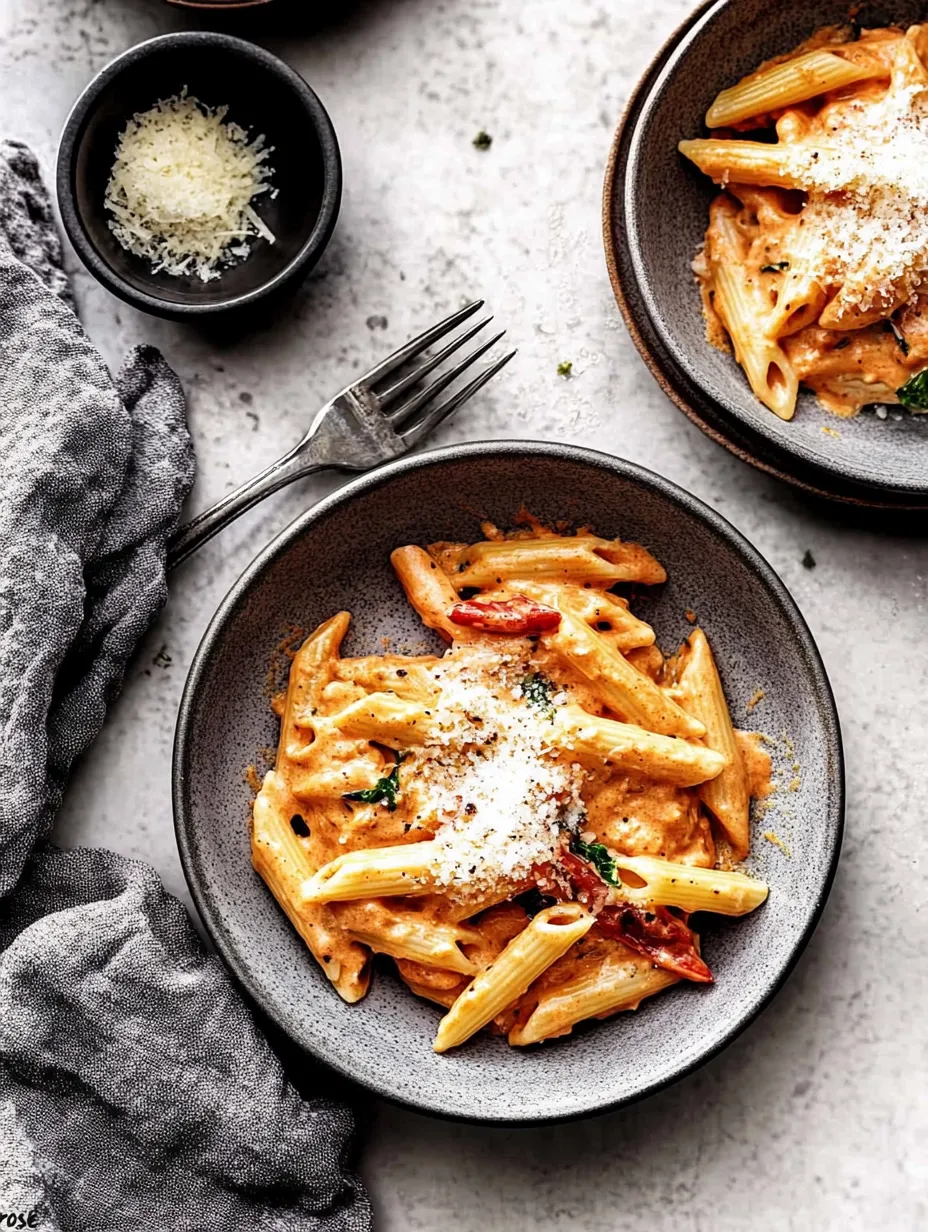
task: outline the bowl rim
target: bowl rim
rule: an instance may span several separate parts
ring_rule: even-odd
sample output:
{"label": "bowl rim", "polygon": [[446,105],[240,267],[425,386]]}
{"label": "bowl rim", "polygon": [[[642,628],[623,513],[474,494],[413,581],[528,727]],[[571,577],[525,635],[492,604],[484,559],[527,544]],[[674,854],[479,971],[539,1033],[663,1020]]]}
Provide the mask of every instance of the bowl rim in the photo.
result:
{"label": "bowl rim", "polygon": [[[669,81],[671,59],[686,54],[682,44],[699,33],[699,28],[737,0],[704,0],[665,40],[641,75],[629,97],[613,137],[605,169],[602,202],[602,232],[606,267],[616,302],[633,343],[655,380],[675,406],[709,437],[744,462],[816,498],[855,506],[896,511],[921,511],[928,507],[928,485],[886,484],[847,471],[843,465],[829,462],[827,454],[814,461],[768,436],[763,418],[759,428],[714,401],[696,377],[682,372],[660,345],[664,332],[654,323],[650,293],[639,275],[640,257],[629,236],[627,201],[632,150],[644,112],[656,99],[665,72]],[[625,285],[627,280],[640,292],[644,322],[637,318]],[[623,274],[620,249],[627,254],[626,269]],[[656,337],[648,337],[650,326]]]}
{"label": "bowl rim", "polygon": [[[56,167],[56,195],[64,228],[79,257],[95,277],[120,299],[146,312],[171,319],[208,316],[244,309],[274,295],[311,268],[325,249],[334,230],[341,202],[343,174],[340,151],[334,126],[322,102],[301,75],[277,55],[244,39],[214,31],[176,31],[144,40],[114,57],[90,80],[71,107],[59,140]],[[131,67],[160,51],[201,46],[220,50],[249,59],[277,77],[297,96],[320,144],[323,168],[322,199],[312,232],[282,270],[253,290],[211,302],[178,303],[138,289],[120,276],[102,256],[90,238],[75,197],[73,179],[75,160],[84,128],[104,89]]]}
{"label": "bowl rim", "polygon": [[[785,983],[817,927],[833,884],[844,837],[846,786],[842,734],[834,695],[818,647],[794,599],[771,565],[729,521],[687,490],[637,463],[582,446],[532,440],[506,440],[454,444],[397,459],[353,479],[298,516],[262,550],[235,581],[212,616],[192,660],[184,686],[176,722],[171,777],[175,836],[185,879],[205,929],[232,978],[297,1047],[344,1077],[394,1104],[444,1119],[482,1125],[517,1126],[560,1123],[626,1106],[669,1087],[720,1053],[762,1013]],[[267,999],[238,955],[200,877],[192,844],[193,818],[187,812],[185,795],[193,719],[201,686],[217,643],[259,577],[330,512],[409,472],[473,459],[498,458],[524,459],[527,455],[591,466],[642,484],[704,523],[733,548],[745,566],[766,586],[787,617],[809,669],[821,710],[825,740],[835,751],[835,777],[824,807],[829,830],[835,836],[807,925],[749,1012],[730,1025],[718,1042],[670,1072],[626,1096],[602,1099],[594,1094],[586,1105],[561,1114],[491,1115],[457,1111],[385,1088],[353,1071],[349,1061],[333,1051],[306,1041],[286,1010]]]}

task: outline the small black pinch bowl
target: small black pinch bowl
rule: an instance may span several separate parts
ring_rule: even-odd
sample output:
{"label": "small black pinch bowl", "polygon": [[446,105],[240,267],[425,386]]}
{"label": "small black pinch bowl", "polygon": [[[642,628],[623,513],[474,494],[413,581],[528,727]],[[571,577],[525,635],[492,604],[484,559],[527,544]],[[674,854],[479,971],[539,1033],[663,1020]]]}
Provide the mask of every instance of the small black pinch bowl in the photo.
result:
{"label": "small black pinch bowl", "polygon": [[[698,289],[690,266],[707,227],[709,202],[719,190],[677,151],[680,139],[705,135],[704,116],[715,95],[770,57],[790,51],[823,26],[847,23],[849,6],[845,0],[719,0],[699,8],[658,55],[635,94],[616,136],[604,186],[604,236],[607,261],[616,295],[641,354],[672,399],[707,432],[740,456],[809,490],[858,503],[922,508],[928,505],[928,416],[902,412],[902,419],[878,419],[871,408],[851,419],[839,419],[818,405],[812,393],[802,392],[794,420],[782,422],[755,398],[745,376],[732,357],[707,343]],[[853,18],[863,26],[906,25],[926,19],[924,0],[887,0],[855,6]]]}
{"label": "small black pinch bowl", "polygon": [[[771,568],[725,520],[689,494],[642,468],[587,449],[530,442],[462,444],[401,460],[351,482],[293,522],[253,563],[225,598],[202,640],[187,680],[177,723],[173,783],[176,835],[191,894],[218,951],[253,1000],[306,1051],[379,1095],[426,1112],[486,1123],[529,1123],[570,1118],[614,1107],[649,1094],[687,1073],[729,1043],[761,1010],[782,984],[817,924],[835,872],[843,826],[844,788],[841,737],[832,694],[817,650],[797,607]],[[433,1054],[432,1042],[442,1010],[413,996],[391,971],[377,968],[369,996],[355,1006],[342,1003],[251,865],[247,821],[251,796],[242,771],[278,740],[278,723],[268,702],[267,671],[282,637],[295,625],[308,631],[342,608],[354,615],[344,654],[380,653],[385,635],[393,648],[440,647],[412,613],[390,567],[389,554],[398,544],[479,538],[480,516],[510,527],[522,503],[539,518],[644,542],[666,566],[670,580],[656,591],[633,599],[633,607],[655,627],[664,650],[675,649],[691,629],[683,614],[692,607],[712,640],[736,723],[769,732],[781,782],[798,779],[755,824],[750,869],[770,882],[770,898],[756,913],[736,921],[704,917],[703,948],[717,980],[711,987],[680,985],[606,1022],[575,1028],[573,1035],[522,1051],[483,1033],[449,1055]],[[769,828],[791,846],[792,858],[760,835]],[[746,707],[758,689],[765,696],[751,713]]]}
{"label": "small black pinch bowl", "polygon": [[[319,260],[333,232],[341,200],[342,170],[336,135],[325,108],[301,76],[273,54],[249,42],[216,32],[182,32],[154,38],[131,48],[105,67],[81,94],[67,121],[59,145],[57,180],[58,205],[67,234],[85,265],[109,290],[138,309],[167,318],[201,317],[246,309],[295,287]],[[104,199],[119,136],[132,115],[185,90],[208,107],[229,106],[227,119],[240,125],[253,138],[263,133],[271,153],[271,190],[256,197],[253,207],[275,236],[275,243],[254,237],[249,255],[206,283],[194,275],[175,276],[153,271],[150,263],[122,248],[111,231]]]}

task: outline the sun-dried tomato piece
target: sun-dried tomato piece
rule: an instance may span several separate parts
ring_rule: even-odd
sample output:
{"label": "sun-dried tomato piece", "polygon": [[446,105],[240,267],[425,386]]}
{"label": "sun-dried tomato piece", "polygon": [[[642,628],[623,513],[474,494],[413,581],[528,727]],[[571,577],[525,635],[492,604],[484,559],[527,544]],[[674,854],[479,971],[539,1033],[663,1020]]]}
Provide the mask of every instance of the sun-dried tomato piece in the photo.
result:
{"label": "sun-dried tomato piece", "polygon": [[449,613],[452,623],[485,632],[521,636],[536,634],[558,628],[561,618],[560,612],[521,595],[515,595],[511,599],[485,602],[469,600],[456,604]]}
{"label": "sun-dried tomato piece", "polygon": [[569,880],[576,898],[594,914],[598,915],[604,907],[609,893],[609,888],[597,871],[588,861],[568,850],[559,853],[558,862]]}
{"label": "sun-dried tomato piece", "polygon": [[628,902],[604,908],[597,917],[597,923],[604,934],[651,958],[654,963],[686,979],[701,983],[713,983],[712,973],[697,951],[693,932],[686,924],[663,906],[644,909]]}

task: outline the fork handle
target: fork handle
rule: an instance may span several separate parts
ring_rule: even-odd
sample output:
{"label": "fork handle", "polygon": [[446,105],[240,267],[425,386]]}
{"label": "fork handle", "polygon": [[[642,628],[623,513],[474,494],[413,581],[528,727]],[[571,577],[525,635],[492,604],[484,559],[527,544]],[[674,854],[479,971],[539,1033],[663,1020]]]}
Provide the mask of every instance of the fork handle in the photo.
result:
{"label": "fork handle", "polygon": [[269,495],[297,479],[326,468],[330,463],[315,456],[310,440],[304,439],[295,449],[231,492],[189,522],[179,527],[167,543],[166,569],[170,571],[231,522]]}

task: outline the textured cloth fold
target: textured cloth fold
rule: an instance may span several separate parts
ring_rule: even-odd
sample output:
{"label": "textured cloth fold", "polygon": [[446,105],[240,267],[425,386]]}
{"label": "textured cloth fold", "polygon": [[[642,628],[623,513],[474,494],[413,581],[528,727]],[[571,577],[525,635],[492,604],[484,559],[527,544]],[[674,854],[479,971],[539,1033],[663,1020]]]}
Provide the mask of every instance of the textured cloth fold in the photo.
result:
{"label": "textured cloth fold", "polygon": [[[346,1110],[326,1101],[303,1102],[287,1081],[215,957],[205,953],[182,906],[165,892],[153,870],[105,852],[49,850],[34,856],[16,892],[0,906],[0,1107],[7,1103],[11,1156],[14,1130],[32,1145],[31,1178],[34,1207],[50,1228],[69,1229],[317,1229],[329,1232],[359,1232],[368,1226],[367,1204],[343,1172],[352,1119]],[[0,1110],[0,1159],[3,1151],[4,1117]]]}
{"label": "textured cloth fold", "polygon": [[368,1199],[346,1168],[351,1113],[328,1100],[299,1098],[215,956],[208,955],[181,905],[165,892],[152,869],[104,851],[61,851],[44,845],[73,764],[97,735],[133,651],[165,600],[164,551],[194,477],[181,384],[156,349],[137,348],[114,381],[74,314],[51,209],[33,155],[21,144],[0,144],[0,820],[0,1212],[33,1213],[33,1226],[65,1232],[223,1231],[238,1226],[287,1232],[362,1232],[370,1226]]}

